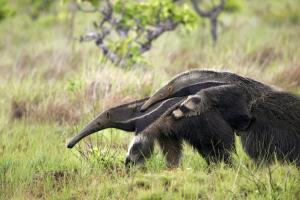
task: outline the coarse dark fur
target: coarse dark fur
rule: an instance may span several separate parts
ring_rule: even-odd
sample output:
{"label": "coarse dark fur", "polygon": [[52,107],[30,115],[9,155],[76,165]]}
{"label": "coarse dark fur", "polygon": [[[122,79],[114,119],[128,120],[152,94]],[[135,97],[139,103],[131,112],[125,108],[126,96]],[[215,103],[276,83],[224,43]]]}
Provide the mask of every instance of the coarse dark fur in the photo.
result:
{"label": "coarse dark fur", "polygon": [[212,110],[217,109],[225,120],[232,126],[241,137],[243,147],[249,156],[257,162],[270,162],[276,157],[279,161],[295,162],[297,166],[300,166],[300,98],[287,92],[278,91],[267,86],[261,87],[262,83],[258,83],[256,88],[253,84],[250,89],[246,91],[247,85],[234,84],[234,81],[231,85],[221,86],[205,89],[190,97],[182,103],[179,109],[173,111],[173,115],[178,119],[190,116],[197,116]]}
{"label": "coarse dark fur", "polygon": [[[180,106],[180,102],[167,110],[159,119],[154,122],[143,131],[139,134],[142,137],[148,138],[148,140],[153,140],[157,138],[162,137],[170,138],[181,143],[182,141],[186,141],[200,153],[208,163],[213,162],[218,162],[221,160],[225,161],[226,163],[230,163],[230,152],[235,151],[234,140],[234,135],[233,130],[229,124],[223,119],[221,113],[216,109],[212,109],[195,116],[185,116],[178,121],[172,114],[173,111]],[[177,148],[177,153],[182,151]],[[177,159],[173,153],[173,159]]]}
{"label": "coarse dark fur", "polygon": [[271,161],[275,157],[279,160],[283,161],[294,162],[300,167],[300,99],[294,95],[284,92],[276,92],[274,91],[263,96],[251,104],[250,111],[255,120],[251,125],[248,130],[240,133],[243,146],[249,156],[258,162],[265,161]]}

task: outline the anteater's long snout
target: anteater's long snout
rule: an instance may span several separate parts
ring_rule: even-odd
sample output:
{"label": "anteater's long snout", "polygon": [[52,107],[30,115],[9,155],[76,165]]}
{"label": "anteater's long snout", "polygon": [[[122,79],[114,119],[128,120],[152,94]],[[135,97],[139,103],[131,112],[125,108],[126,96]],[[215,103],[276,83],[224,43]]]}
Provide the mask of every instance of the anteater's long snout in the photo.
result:
{"label": "anteater's long snout", "polygon": [[101,122],[100,121],[99,117],[98,117],[92,121],[75,136],[68,142],[67,146],[68,148],[72,148],[82,139],[88,136],[89,135],[94,133],[103,129],[103,126]]}

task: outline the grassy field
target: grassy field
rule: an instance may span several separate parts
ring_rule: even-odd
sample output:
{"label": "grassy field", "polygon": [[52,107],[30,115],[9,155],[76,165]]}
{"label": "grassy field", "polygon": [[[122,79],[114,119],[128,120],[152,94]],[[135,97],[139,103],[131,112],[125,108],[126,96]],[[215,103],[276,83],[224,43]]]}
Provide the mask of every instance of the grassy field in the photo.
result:
{"label": "grassy field", "polygon": [[[180,29],[166,34],[155,42],[151,51],[145,55],[146,64],[135,66],[127,70],[115,67],[101,57],[100,50],[92,43],[81,44],[67,38],[69,29],[67,16],[44,16],[33,22],[27,16],[19,15],[0,22],[0,199],[285,199],[300,199],[300,170],[291,164],[275,163],[269,166],[255,165],[244,153],[237,136],[237,154],[233,155],[234,159],[233,166],[229,167],[223,164],[208,166],[200,155],[186,144],[182,163],[178,169],[169,169],[158,149],[150,160],[142,167],[134,167],[128,171],[124,170],[123,161],[132,135],[118,130],[109,129],[82,141],[79,147],[70,150],[65,147],[69,138],[74,135],[90,120],[103,109],[135,99],[150,95],[165,82],[177,73],[194,68],[203,68],[232,71],[296,93],[300,94],[300,4],[295,1],[245,1],[242,10],[238,13],[230,15],[223,15],[218,44],[213,49],[209,36],[208,27],[202,27],[191,32]],[[79,35],[94,16],[78,14],[74,34]]]}

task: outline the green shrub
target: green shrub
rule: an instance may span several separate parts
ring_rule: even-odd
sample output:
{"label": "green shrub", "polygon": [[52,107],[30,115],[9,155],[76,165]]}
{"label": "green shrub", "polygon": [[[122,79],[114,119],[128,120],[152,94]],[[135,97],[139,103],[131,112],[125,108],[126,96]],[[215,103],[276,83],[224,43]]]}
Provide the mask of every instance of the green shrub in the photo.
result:
{"label": "green shrub", "polygon": [[295,3],[291,4],[292,3],[287,3],[282,6],[276,7],[274,6],[270,7],[268,12],[264,12],[263,17],[264,20],[271,23],[276,25],[285,23],[289,24],[296,25],[300,23],[300,5],[299,3]]}
{"label": "green shrub", "polygon": [[31,17],[34,18],[38,18],[42,12],[48,12],[50,9],[52,5],[55,1],[56,0],[31,0],[32,8],[31,13]]}
{"label": "green shrub", "polygon": [[224,8],[225,12],[236,12],[241,10],[243,6],[243,0],[227,0],[227,1]]}
{"label": "green shrub", "polygon": [[6,18],[7,17],[12,16],[14,13],[14,11],[10,8],[7,6],[7,0],[0,0],[0,21]]}

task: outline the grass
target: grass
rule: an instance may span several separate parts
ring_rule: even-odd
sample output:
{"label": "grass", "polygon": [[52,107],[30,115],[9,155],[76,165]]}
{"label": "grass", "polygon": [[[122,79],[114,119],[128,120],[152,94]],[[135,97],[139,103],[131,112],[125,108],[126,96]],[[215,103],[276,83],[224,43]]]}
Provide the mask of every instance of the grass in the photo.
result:
{"label": "grass", "polygon": [[[74,150],[66,149],[66,141],[91,119],[105,108],[149,95],[175,74],[196,67],[203,68],[227,70],[251,77],[269,84],[300,94],[300,55],[299,42],[300,27],[297,12],[292,12],[292,16],[288,16],[288,9],[299,10],[299,4],[288,7],[282,2],[272,4],[272,12],[262,14],[263,9],[271,4],[254,1],[247,1],[240,13],[222,16],[221,32],[217,47],[212,47],[207,28],[200,27],[197,31],[187,32],[182,29],[166,34],[154,43],[152,50],[145,55],[148,64],[141,66],[134,66],[129,70],[117,68],[104,61],[94,44],[80,44],[69,40],[65,34],[68,30],[67,21],[54,19],[45,16],[37,21],[32,22],[28,17],[19,15],[1,22],[0,27],[0,59],[0,199],[225,199],[300,199],[300,171],[292,164],[275,163],[269,166],[257,166],[245,155],[237,137],[237,154],[233,154],[234,160],[233,166],[229,167],[223,164],[207,166],[203,159],[186,144],[182,163],[178,169],[168,169],[162,156],[157,149],[153,157],[142,167],[135,167],[128,171],[124,169],[123,164],[128,144],[132,135],[112,129],[86,139]],[[78,14],[74,35],[79,35],[92,17]],[[283,8],[282,17],[278,14]],[[277,15],[273,20],[272,14]],[[288,1],[289,5],[295,1]]]}

